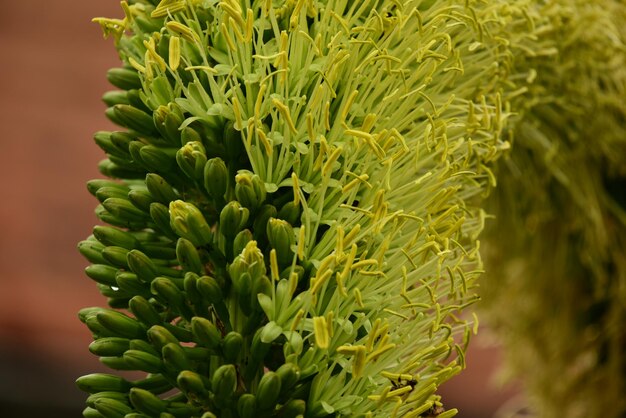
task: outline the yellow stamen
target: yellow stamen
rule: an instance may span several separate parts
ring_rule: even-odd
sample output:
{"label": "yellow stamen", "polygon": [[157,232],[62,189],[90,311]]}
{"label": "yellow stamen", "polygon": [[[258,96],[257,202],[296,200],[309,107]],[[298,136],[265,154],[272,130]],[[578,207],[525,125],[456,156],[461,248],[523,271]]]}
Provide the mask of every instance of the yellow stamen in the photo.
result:
{"label": "yellow stamen", "polygon": [[128,60],[130,65],[139,72],[141,73],[145,73],[146,72],[146,68],[138,62],[132,57],[129,57]]}
{"label": "yellow stamen", "polygon": [[345,120],[353,104],[355,99],[358,94],[358,90],[354,90],[350,95],[342,108],[339,119],[338,123],[343,123]]}
{"label": "yellow stamen", "polygon": [[279,275],[279,271],[277,259],[277,254],[275,249],[270,250],[270,263],[271,275],[273,279],[277,281],[280,279]]}
{"label": "yellow stamen", "polygon": [[290,328],[291,331],[295,331],[304,315],[305,315],[305,311],[301,309],[297,312],[297,313],[292,322],[292,324]]}
{"label": "yellow stamen", "polygon": [[173,32],[179,35],[184,39],[191,43],[196,43],[196,44],[200,42],[199,36],[192,29],[185,25],[179,22],[175,21],[170,21],[165,24],[168,29]]}
{"label": "yellow stamen", "polygon": [[343,147],[339,146],[332,153],[328,158],[324,165],[322,169],[322,175],[325,176],[330,173],[334,163],[335,163],[341,154],[343,150]]}
{"label": "yellow stamen", "polygon": [[322,349],[327,349],[329,346],[330,340],[328,332],[328,325],[325,317],[321,316],[319,317],[313,317],[313,326],[314,330],[315,342],[318,347]]}
{"label": "yellow stamen", "polygon": [[297,130],[294,124],[290,114],[289,109],[287,106],[277,99],[273,97],[272,102],[272,103],[285,119],[286,122],[290,130],[293,134],[297,134]]}
{"label": "yellow stamen", "polygon": [[181,56],[180,51],[180,38],[177,36],[171,36],[169,44],[169,55],[168,62],[170,67],[172,71],[176,71],[180,64],[180,60]]}
{"label": "yellow stamen", "polygon": [[264,82],[260,87],[259,90],[255,104],[254,113],[255,111],[255,117],[260,120],[261,118],[261,109],[262,107],[267,86]]}
{"label": "yellow stamen", "polygon": [[306,236],[305,225],[300,226],[299,236],[297,250],[297,255],[299,260],[302,261],[304,258],[304,252],[306,241]]}

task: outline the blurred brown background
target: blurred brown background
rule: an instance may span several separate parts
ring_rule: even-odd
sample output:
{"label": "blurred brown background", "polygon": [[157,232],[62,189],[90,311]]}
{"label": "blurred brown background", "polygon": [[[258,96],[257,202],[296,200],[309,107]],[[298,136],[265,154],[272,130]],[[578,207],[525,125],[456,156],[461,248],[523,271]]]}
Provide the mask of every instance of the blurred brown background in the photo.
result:
{"label": "blurred brown background", "polygon": [[[87,264],[76,251],[76,243],[87,236],[97,221],[93,212],[97,202],[86,192],[85,181],[99,177],[96,167],[103,154],[90,139],[96,130],[112,128],[103,113],[105,108],[99,98],[109,87],[104,76],[107,69],[118,64],[112,40],[104,41],[98,26],[90,21],[93,16],[120,17],[119,2],[111,0],[69,1],[23,0],[15,3],[4,0],[0,8],[0,176],[0,310],[0,417],[80,417],[85,396],[74,387],[74,380],[80,375],[103,369],[86,348],[91,341],[89,331],[77,320],[76,313],[81,307],[104,304],[94,285],[81,271]],[[500,357],[496,348],[486,348],[477,338],[468,356],[468,370],[444,387],[444,403],[462,409],[459,418],[480,418],[493,416],[494,410],[512,396],[513,390],[497,391],[490,382]]]}

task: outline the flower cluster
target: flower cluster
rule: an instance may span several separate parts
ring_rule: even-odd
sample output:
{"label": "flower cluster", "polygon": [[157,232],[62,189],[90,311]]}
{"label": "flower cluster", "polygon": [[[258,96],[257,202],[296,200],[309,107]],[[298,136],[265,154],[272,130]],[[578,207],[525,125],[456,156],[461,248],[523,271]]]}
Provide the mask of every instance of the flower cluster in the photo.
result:
{"label": "flower cluster", "polygon": [[110,179],[89,181],[89,189],[101,203],[95,212],[104,223],[78,249],[93,264],[85,271],[108,299],[109,308],[85,308],[79,315],[95,336],[90,348],[111,369],[143,371],[146,377],[131,381],[110,373],[80,377],[78,386],[90,393],[84,417],[223,417],[451,417],[458,411],[442,407],[436,388],[464,368],[464,352],[478,323],[464,310],[478,299],[475,280],[482,271],[477,238],[486,220],[479,201],[496,182],[490,167],[509,144],[501,138],[510,112],[500,90],[509,76],[511,60],[509,41],[499,36],[511,22],[526,21],[525,13],[507,2],[296,0],[136,0],[122,3],[124,19],[95,19],[114,40],[124,66],[110,70],[107,78],[117,89],[104,95],[107,116],[124,130],[96,133],[95,140],[107,155],[99,170]]}

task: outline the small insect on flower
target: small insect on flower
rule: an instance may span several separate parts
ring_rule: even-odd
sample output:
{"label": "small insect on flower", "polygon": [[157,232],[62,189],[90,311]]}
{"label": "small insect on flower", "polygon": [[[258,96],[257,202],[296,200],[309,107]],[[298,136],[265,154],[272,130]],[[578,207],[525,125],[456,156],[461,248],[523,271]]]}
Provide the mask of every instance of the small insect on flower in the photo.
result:
{"label": "small insect on flower", "polygon": [[421,414],[421,418],[434,418],[438,417],[445,412],[445,408],[443,406],[439,405],[434,405],[426,411],[422,416]]}
{"label": "small insect on flower", "polygon": [[406,379],[402,378],[405,376],[401,375],[395,380],[391,379],[391,383],[394,389],[399,389],[405,387],[411,387],[411,389],[414,389],[418,382],[417,380],[413,378]]}

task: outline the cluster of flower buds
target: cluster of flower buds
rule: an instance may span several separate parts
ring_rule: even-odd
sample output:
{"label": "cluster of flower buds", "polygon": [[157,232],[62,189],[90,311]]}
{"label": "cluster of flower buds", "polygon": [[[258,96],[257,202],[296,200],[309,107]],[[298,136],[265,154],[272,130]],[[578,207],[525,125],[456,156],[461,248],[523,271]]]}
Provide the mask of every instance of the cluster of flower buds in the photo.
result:
{"label": "cluster of flower buds", "polygon": [[[474,204],[494,180],[488,165],[509,145],[499,137],[507,116],[499,90],[500,61],[508,58],[497,29],[525,16],[504,0],[488,5],[463,2],[339,0],[259,1],[123,0],[124,19],[96,18],[108,35],[113,35],[124,66],[109,71],[108,80],[119,89],[105,94],[106,115],[124,131],[98,132],[94,139],[107,155],[98,168],[109,179],[89,181],[88,189],[100,202],[95,214],[110,226],[98,226],[78,249],[93,264],[85,271],[108,300],[109,308],[85,308],[79,315],[95,337],[90,350],[112,369],[142,371],[146,377],[132,381],[105,373],[78,378],[79,387],[89,393],[85,418],[407,417],[456,415],[456,409],[443,409],[436,388],[464,368],[464,353],[477,322],[459,313],[477,300],[475,281],[481,271],[476,238],[485,218]],[[507,11],[501,21],[491,19],[497,8]]]}

